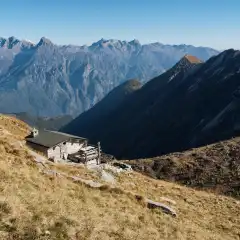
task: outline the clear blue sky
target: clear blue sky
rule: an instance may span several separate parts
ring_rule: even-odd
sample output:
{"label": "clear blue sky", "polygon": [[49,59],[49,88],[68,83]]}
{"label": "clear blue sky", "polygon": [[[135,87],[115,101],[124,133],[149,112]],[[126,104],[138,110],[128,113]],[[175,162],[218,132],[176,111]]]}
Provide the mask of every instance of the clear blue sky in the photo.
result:
{"label": "clear blue sky", "polygon": [[240,0],[14,0],[8,1],[1,1],[0,12],[1,27],[0,28],[0,36],[4,37],[15,36],[21,39],[28,39],[37,43],[42,36],[50,38],[54,43],[61,44],[79,44],[77,45],[89,44],[102,38],[111,38],[125,40],[138,39],[141,43],[158,42],[173,44],[192,44],[198,46],[210,46],[218,49],[235,48],[240,49]]}

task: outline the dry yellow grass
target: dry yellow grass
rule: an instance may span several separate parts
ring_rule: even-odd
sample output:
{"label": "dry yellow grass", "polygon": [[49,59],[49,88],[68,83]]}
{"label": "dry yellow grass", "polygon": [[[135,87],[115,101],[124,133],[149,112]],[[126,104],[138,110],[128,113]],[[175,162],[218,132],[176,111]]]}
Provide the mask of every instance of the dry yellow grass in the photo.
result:
{"label": "dry yellow grass", "polygon": [[142,159],[126,161],[125,162],[131,165],[136,170],[154,178],[179,183],[196,189],[200,189],[230,196],[240,199],[240,137],[235,137],[237,138],[230,139],[205,146],[188,150],[183,152],[177,152],[157,157],[146,159]]}
{"label": "dry yellow grass", "polygon": [[[28,130],[25,126],[21,132],[11,126],[6,127],[2,125],[0,130],[0,239],[28,240],[37,239],[45,240],[50,239],[107,239],[154,239],[158,240],[163,239],[197,239],[201,240],[208,239],[217,240],[240,239],[240,203],[235,199],[194,190],[171,183],[151,179],[138,173],[124,174],[117,177],[116,191],[112,191],[110,188],[92,189],[63,177],[55,178],[42,174],[25,148],[17,144]],[[151,210],[140,204],[133,196],[127,192],[137,193],[157,201],[162,197],[168,197],[177,202],[176,208],[178,215],[175,219],[157,210]],[[64,166],[51,164],[50,167],[72,174],[79,174],[83,177],[90,177],[91,173],[81,169],[77,170]]]}
{"label": "dry yellow grass", "polygon": [[15,135],[15,138],[22,139],[29,133],[30,129],[30,127],[24,123],[24,122],[13,117],[8,116],[0,114],[0,128],[1,132],[5,133],[6,134],[8,132]]}

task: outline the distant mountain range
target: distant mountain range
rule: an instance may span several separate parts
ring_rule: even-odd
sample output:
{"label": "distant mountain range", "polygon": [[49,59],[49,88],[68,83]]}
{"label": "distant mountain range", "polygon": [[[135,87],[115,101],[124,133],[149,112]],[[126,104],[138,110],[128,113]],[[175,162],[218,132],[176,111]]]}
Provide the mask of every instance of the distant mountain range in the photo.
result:
{"label": "distant mountain range", "polygon": [[75,46],[71,45],[59,46],[52,43],[49,39],[43,38],[36,44],[26,40],[20,40],[14,37],[8,38],[0,38],[0,112],[11,113],[26,112],[36,116],[42,116],[46,117],[64,115],[70,115],[75,116],[87,110],[109,93],[113,89],[127,80],[137,78],[141,83],[145,83],[150,79],[164,72],[171,67],[186,54],[193,54],[204,61],[220,52],[210,48],[200,47],[196,47],[189,45],[165,45],[160,43],[146,44],[142,45],[136,40],[131,41],[109,40],[102,39],[94,43],[90,46]]}
{"label": "distant mountain range", "polygon": [[[235,136],[240,134],[240,51],[229,49],[203,63],[195,57],[187,55],[168,71],[146,83],[143,87],[136,89],[122,99],[120,104],[113,107],[114,101],[111,93],[104,100],[104,105],[100,102],[93,108],[82,114],[63,129],[64,131],[77,134],[88,138],[94,142],[101,141],[102,146],[105,151],[114,155],[119,158],[131,159],[157,156],[171,152],[180,151]],[[111,110],[106,109],[107,102],[111,106]],[[125,85],[120,85],[117,90],[121,89]],[[98,113],[98,118],[94,116]]]}
{"label": "distant mountain range", "polygon": [[13,116],[23,121],[32,127],[35,127],[39,129],[58,130],[73,120],[73,118],[69,115],[60,116],[54,117],[42,117],[34,116],[30,114],[25,112],[20,112],[22,113],[17,113],[7,114]]}

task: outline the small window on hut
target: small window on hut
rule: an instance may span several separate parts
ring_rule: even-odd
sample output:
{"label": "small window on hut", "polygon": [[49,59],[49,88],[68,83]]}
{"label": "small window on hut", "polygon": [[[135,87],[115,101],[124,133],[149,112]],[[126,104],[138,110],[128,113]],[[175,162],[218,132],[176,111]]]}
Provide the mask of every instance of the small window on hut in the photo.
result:
{"label": "small window on hut", "polygon": [[66,142],[63,142],[63,145],[66,145]]}
{"label": "small window on hut", "polygon": [[53,147],[53,150],[57,149],[55,148],[57,147]]}

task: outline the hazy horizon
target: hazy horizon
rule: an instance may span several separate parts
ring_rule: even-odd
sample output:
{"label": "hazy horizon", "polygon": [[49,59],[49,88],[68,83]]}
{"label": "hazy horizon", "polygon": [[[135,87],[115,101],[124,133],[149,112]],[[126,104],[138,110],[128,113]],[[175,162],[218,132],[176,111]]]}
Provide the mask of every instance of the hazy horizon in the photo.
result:
{"label": "hazy horizon", "polygon": [[44,36],[48,38],[54,43],[60,45],[90,45],[102,38],[107,39],[116,39],[129,41],[133,39],[137,39],[143,44],[158,42],[165,44],[178,45],[182,44],[209,47],[221,50],[231,48],[240,49],[240,44],[238,40],[240,36],[240,32],[237,24],[240,20],[240,15],[237,13],[240,8],[240,2],[236,0],[229,1],[223,0],[221,2],[214,0],[210,1],[204,0],[200,2],[195,2],[188,0],[180,2],[176,0],[162,1],[153,0],[149,1],[144,0],[140,1],[132,0],[113,1],[107,0],[72,1],[60,0],[56,2],[44,0],[40,1],[23,0],[23,1],[12,0],[10,5],[6,2],[1,4],[0,15],[1,22],[4,23],[0,32],[0,37],[7,37],[14,36],[20,39],[26,39],[36,43]]}

